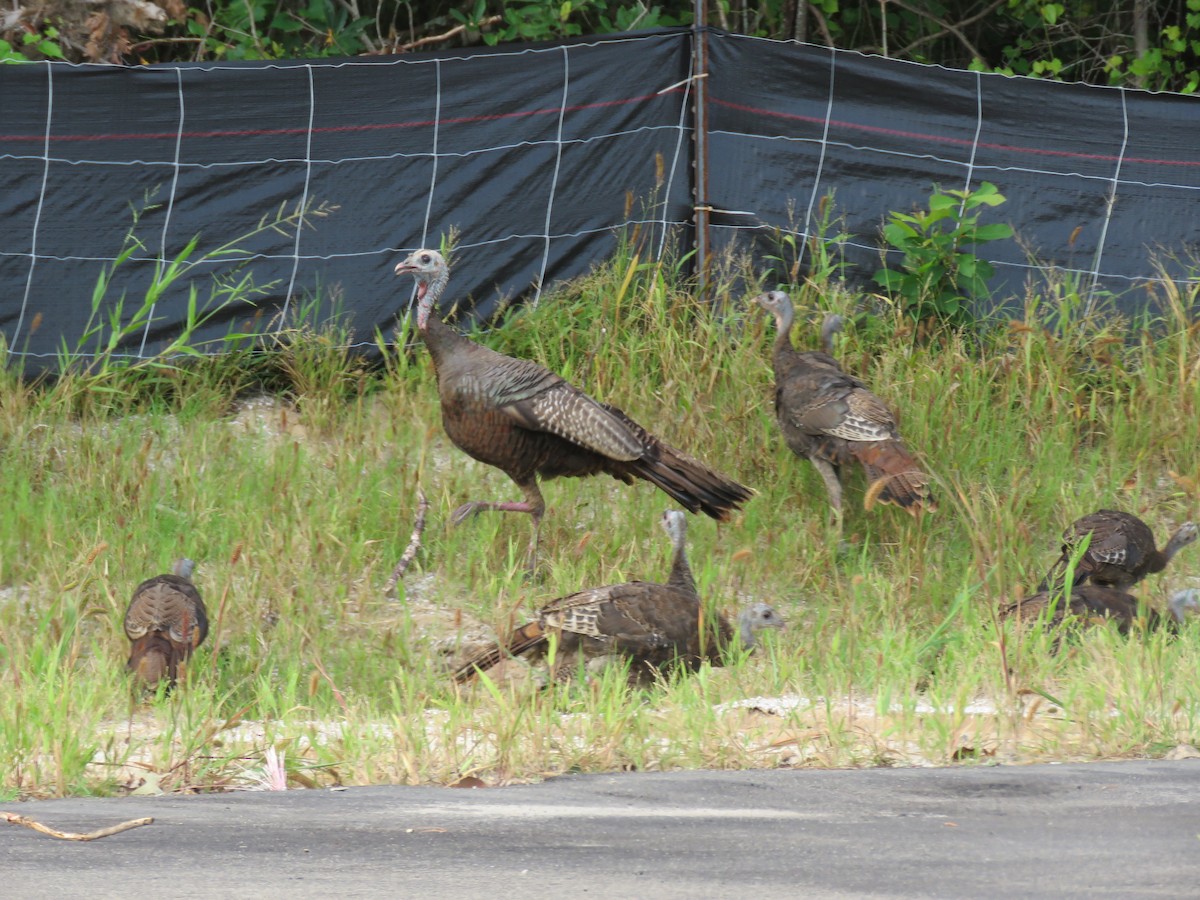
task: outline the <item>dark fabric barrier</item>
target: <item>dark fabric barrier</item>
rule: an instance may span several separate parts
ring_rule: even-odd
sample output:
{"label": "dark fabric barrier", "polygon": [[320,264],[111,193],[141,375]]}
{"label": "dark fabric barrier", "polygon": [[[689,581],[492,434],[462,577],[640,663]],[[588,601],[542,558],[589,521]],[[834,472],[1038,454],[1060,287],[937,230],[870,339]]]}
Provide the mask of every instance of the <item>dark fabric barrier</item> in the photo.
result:
{"label": "dark fabric barrier", "polygon": [[[248,277],[262,290],[252,303],[230,304],[196,334],[203,342],[289,320],[320,296],[319,317],[341,312],[364,351],[407,309],[413,285],[391,273],[402,254],[457,230],[459,241],[451,293],[485,319],[504,301],[537,296],[537,286],[580,275],[613,251],[615,228],[641,221],[654,243],[691,216],[687,73],[691,54],[686,33],[651,33],[551,46],[355,60],[130,68],[54,64],[0,67],[0,323],[11,352],[22,353],[28,373],[55,367],[60,346],[77,347],[88,323],[97,276],[117,257],[137,210],[136,235],[143,245],[115,270],[102,310],[111,310],[123,295],[125,318],[138,307],[163,259],[170,261],[199,235],[188,273],[155,307],[153,325],[128,336],[120,353],[145,356],[163,348],[185,320],[189,287],[208,302],[217,277],[222,285]],[[312,211],[301,230],[259,228],[265,216],[304,208]],[[202,261],[200,256],[231,243],[238,251]]]}
{"label": "dark fabric barrier", "polygon": [[779,254],[778,230],[803,237],[815,231],[820,198],[832,194],[833,209],[849,237],[844,246],[850,280],[863,285],[881,265],[879,231],[889,212],[925,208],[932,185],[958,190],[990,180],[1008,200],[983,214],[982,222],[1005,221],[1016,229],[1017,239],[980,245],[977,253],[998,267],[992,285],[996,304],[1018,305],[1028,286],[1043,287],[1047,268],[1055,277],[1069,276],[1096,305],[1111,300],[1127,311],[1146,306],[1145,284],[1161,277],[1157,262],[1173,279],[1196,280],[1194,249],[1200,241],[1200,220],[1192,210],[1200,188],[1200,144],[1193,137],[1200,120],[1200,99],[949,70],[731,35],[713,41],[710,107],[711,200],[721,211],[713,219],[718,247],[753,250],[760,259]]}
{"label": "dark fabric barrier", "polygon": [[[179,332],[193,288],[200,304],[220,302],[222,286],[246,278],[259,288],[252,302],[230,305],[199,331],[201,341],[290,321],[299,309],[317,316],[344,314],[357,346],[369,352],[377,328],[389,336],[412,291],[391,272],[402,253],[458,231],[451,295],[484,320],[506,301],[537,301],[542,286],[581,274],[612,253],[615,232],[640,222],[651,253],[673,236],[685,251],[693,245],[692,34],[668,30],[555,44],[382,58],[128,68],[54,63],[0,67],[0,327],[27,374],[56,367],[59,347],[76,348],[92,313],[93,290],[132,232],[140,243],[115,270],[99,312],[139,307],[156,272],[197,237],[199,244],[176,285],[157,300],[151,323],[122,342],[121,354],[152,355]],[[1090,299],[1140,309],[1162,263],[1173,278],[1194,278],[1190,256],[1200,233],[1191,205],[1200,187],[1200,101],[1192,98],[954,71],[709,31],[707,182],[714,254],[749,249],[766,273],[780,253],[779,234],[812,235],[821,199],[829,193],[842,224],[848,280],[864,285],[880,263],[879,229],[888,212],[923,205],[934,182],[949,189],[993,181],[1009,201],[983,220],[1011,222],[1020,238],[986,245],[979,254],[996,264],[995,302],[1015,302],[1049,270],[1075,278]],[[305,208],[301,230],[261,228],[264,218]]]}

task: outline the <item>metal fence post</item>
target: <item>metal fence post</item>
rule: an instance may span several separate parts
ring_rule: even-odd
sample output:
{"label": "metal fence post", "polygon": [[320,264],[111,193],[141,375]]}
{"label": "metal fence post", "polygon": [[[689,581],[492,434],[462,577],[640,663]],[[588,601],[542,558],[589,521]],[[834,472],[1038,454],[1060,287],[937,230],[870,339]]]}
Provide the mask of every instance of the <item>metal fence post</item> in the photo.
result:
{"label": "metal fence post", "polygon": [[694,93],[693,192],[695,235],[694,244],[698,299],[706,299],[709,279],[709,218],[707,148],[708,139],[707,108],[708,45],[707,40],[707,0],[693,0],[693,39],[692,44]]}

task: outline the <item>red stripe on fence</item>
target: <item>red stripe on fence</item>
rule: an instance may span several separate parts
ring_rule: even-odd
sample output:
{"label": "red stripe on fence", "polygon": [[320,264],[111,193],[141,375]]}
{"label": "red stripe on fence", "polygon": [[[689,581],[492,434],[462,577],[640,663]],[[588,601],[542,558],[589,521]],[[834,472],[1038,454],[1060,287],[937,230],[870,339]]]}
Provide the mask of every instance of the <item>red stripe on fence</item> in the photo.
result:
{"label": "red stripe on fence", "polygon": [[[246,137],[292,135],[305,135],[311,133],[309,128],[280,128],[276,129],[258,129],[170,132],[82,134],[72,135],[49,135],[49,141],[58,143],[164,139]],[[452,125],[522,118],[620,106],[640,103],[683,91],[683,87],[674,87],[655,94],[562,107],[556,107],[505,113],[455,117],[445,117],[440,120],[441,125]],[[312,134],[325,133],[358,132],[428,127],[438,124],[437,119],[390,123],[317,127],[311,129]],[[46,135],[0,135],[0,142],[46,142]]]}
{"label": "red stripe on fence", "polygon": [[[828,125],[853,131],[879,134],[931,143],[991,149],[1025,155],[1084,159],[1110,162],[1137,163],[1153,165],[1188,167],[1200,166],[1200,160],[1179,160],[1136,157],[1028,147],[950,137],[847,122],[839,120],[830,120]],[[807,116],[760,108],[715,98],[710,98],[713,104],[736,110],[774,118],[812,123],[824,127],[826,120],[820,117]]]}

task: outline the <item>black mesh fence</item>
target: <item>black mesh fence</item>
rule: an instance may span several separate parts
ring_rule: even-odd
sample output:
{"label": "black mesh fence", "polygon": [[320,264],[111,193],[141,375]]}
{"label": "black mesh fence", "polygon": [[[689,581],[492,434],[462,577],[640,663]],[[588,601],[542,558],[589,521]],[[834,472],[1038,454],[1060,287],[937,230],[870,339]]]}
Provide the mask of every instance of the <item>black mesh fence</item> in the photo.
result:
{"label": "black mesh fence", "polygon": [[[1192,279],[1188,258],[1200,235],[1191,205],[1200,187],[1200,101],[1189,97],[1045,82],[913,65],[808,46],[709,32],[707,73],[696,73],[693,33],[669,30],[534,46],[333,61],[121,67],[53,63],[0,66],[0,325],[9,349],[29,373],[56,366],[61,349],[90,348],[84,337],[100,317],[146,315],[123,339],[117,352],[138,357],[159,352],[181,330],[192,308],[218,310],[195,335],[219,348],[221,336],[285,325],[301,314],[342,315],[356,346],[368,351],[407,308],[412,286],[391,274],[401,254],[457,234],[452,294],[484,319],[507,301],[537,302],[544,286],[581,274],[613,252],[616,233],[636,227],[650,252],[694,247],[694,198],[708,202],[711,252],[749,251],[765,271],[789,234],[801,249],[812,236],[834,239],[816,226],[821,199],[831,195],[849,279],[865,281],[880,264],[879,229],[888,212],[922,205],[934,184],[958,189],[993,181],[1009,200],[986,219],[1012,223],[1019,239],[983,245],[979,254],[996,264],[995,301],[1018,298],[1048,270],[1074,279],[1088,298],[1139,307],[1149,294],[1142,288],[1164,277]],[[697,74],[704,74],[707,133],[698,143],[693,128]],[[170,273],[176,276],[162,295],[147,294]]]}
{"label": "black mesh fence", "polygon": [[780,232],[802,238],[817,232],[821,199],[830,196],[851,278],[864,281],[881,266],[879,230],[890,211],[907,212],[926,205],[933,184],[946,189],[971,189],[992,181],[1007,200],[982,220],[1008,222],[1016,231],[1016,239],[980,245],[977,253],[998,268],[992,283],[995,304],[1012,303],[1050,279],[1067,279],[1088,303],[1114,302],[1128,310],[1146,305],[1146,285],[1165,278],[1194,283],[1200,222],[1190,207],[1200,189],[1200,143],[1193,138],[1200,121],[1200,101],[1196,98],[943,69],[726,34],[712,43],[709,111],[714,244],[753,249],[759,259],[778,252]]}

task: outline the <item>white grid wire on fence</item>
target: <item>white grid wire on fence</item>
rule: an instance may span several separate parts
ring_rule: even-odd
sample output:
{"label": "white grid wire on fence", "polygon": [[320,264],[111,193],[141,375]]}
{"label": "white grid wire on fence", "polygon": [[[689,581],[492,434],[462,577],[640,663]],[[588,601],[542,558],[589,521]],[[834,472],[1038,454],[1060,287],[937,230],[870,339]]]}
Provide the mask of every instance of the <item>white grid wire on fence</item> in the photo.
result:
{"label": "white grid wire on fence", "polygon": [[[1171,281],[1190,285],[1200,283],[1200,257],[1185,271],[1165,276],[1155,262],[1155,250],[1181,250],[1191,260],[1200,239],[1200,231],[1192,227],[1187,233],[1123,234],[1120,241],[1125,256],[1140,256],[1136,271],[1119,271],[1104,264],[1110,252],[1114,208],[1134,189],[1143,188],[1172,193],[1179,220],[1190,222],[1193,217],[1180,212],[1192,203],[1199,188],[1200,156],[1190,147],[1174,145],[1181,158],[1129,157],[1130,129],[1128,105],[1131,95],[1148,105],[1168,98],[1188,103],[1190,114],[1200,126],[1200,101],[1179,96],[1165,98],[1130,89],[1060,84],[988,73],[944,70],[948,76],[973,81],[973,133],[968,140],[910,131],[899,108],[883,124],[868,126],[847,112],[855,104],[845,99],[835,102],[838,66],[878,66],[882,85],[898,66],[923,73],[939,69],[915,63],[865,58],[856,53],[809,47],[816,81],[816,59],[825,59],[828,69],[823,115],[805,116],[787,112],[793,97],[783,93],[777,106],[757,108],[746,101],[726,105],[755,115],[744,129],[713,127],[710,133],[737,143],[794,146],[797,152],[775,151],[776,165],[792,155],[797,162],[792,171],[802,171],[801,162],[814,171],[812,188],[800,202],[805,210],[801,223],[792,224],[780,199],[759,192],[760,206],[740,206],[736,215],[755,222],[713,223],[714,230],[727,233],[726,244],[735,244],[749,233],[788,235],[803,249],[816,239],[854,254],[860,260],[881,255],[881,241],[875,228],[833,238],[821,234],[813,215],[817,199],[826,195],[826,160],[861,160],[882,170],[892,165],[887,160],[906,160],[915,181],[940,166],[961,169],[961,183],[967,190],[985,180],[1003,182],[1005,172],[1025,176],[1027,185],[1008,194],[1010,200],[1020,198],[1033,205],[1048,185],[1077,181],[1104,184],[1106,196],[1100,215],[1091,224],[1099,233],[1088,266],[1038,259],[991,259],[996,268],[1021,274],[1007,281],[1028,284],[1031,276],[1057,273],[1077,280],[1088,312],[1094,311],[1103,285],[1113,294],[1127,287]],[[1008,141],[980,139],[985,125],[1020,116],[1012,109],[993,109],[990,121],[985,110],[985,84],[1017,84],[1032,94],[1048,87],[1099,94],[1108,116],[1120,122],[1119,140],[1111,152],[1100,155],[1074,146],[1079,134],[1063,134],[1060,147],[1038,148],[1023,144],[1018,134]],[[1063,166],[983,163],[977,159],[980,149],[1021,154],[1026,159],[1062,160]],[[1133,162],[1180,174],[1181,178],[1148,180],[1123,174],[1123,165]],[[728,40],[759,47],[744,54],[766,68],[760,48],[792,43],[739,35]],[[797,136],[766,124],[770,121],[805,120],[819,135]],[[1083,171],[1071,161],[1112,163],[1111,172]],[[949,156],[932,149],[938,146],[964,148],[965,158]],[[920,152],[897,146],[894,138],[924,143]],[[934,183],[928,180],[916,184],[916,206]],[[870,210],[878,226],[894,207]],[[923,99],[928,109],[937,110],[940,98],[935,94]],[[834,123],[844,130],[839,140],[829,136]],[[1052,116],[1064,110],[1051,108],[1038,111],[1041,116]],[[1174,109],[1159,116],[1165,124],[1179,111]],[[862,141],[845,139],[849,134],[861,135]],[[1013,222],[1021,238],[1023,222]],[[1102,129],[1102,119],[1092,124]]]}
{"label": "white grid wire on fence", "polygon": [[[528,280],[536,298],[546,283],[551,247],[555,241],[608,233],[645,224],[659,232],[660,253],[668,231],[685,224],[685,219],[668,217],[666,200],[650,207],[651,215],[628,215],[596,227],[553,229],[555,194],[563,154],[566,147],[589,148],[606,141],[661,132],[671,134],[672,163],[667,175],[669,185],[678,184],[688,133],[687,90],[675,95],[682,98],[670,124],[636,124],[567,138],[562,129],[568,111],[570,57],[592,49],[642,41],[647,38],[634,37],[545,48],[530,48],[417,60],[404,58],[386,61],[315,63],[285,66],[239,67],[213,66],[189,70],[190,82],[185,86],[182,69],[166,69],[155,73],[175,80],[178,113],[175,131],[170,136],[174,152],[173,158],[94,159],[55,152],[52,133],[56,123],[52,87],[53,71],[69,67],[62,64],[45,65],[48,105],[41,153],[0,153],[0,167],[7,160],[37,161],[43,168],[43,182],[37,193],[39,210],[28,251],[0,246],[0,258],[27,258],[25,300],[15,327],[6,335],[9,355],[55,356],[58,352],[38,353],[20,349],[25,324],[27,303],[39,263],[95,263],[100,266],[116,264],[117,254],[45,252],[36,241],[52,166],[162,168],[171,172],[156,252],[138,252],[128,256],[128,262],[162,265],[170,259],[167,236],[177,219],[177,198],[181,172],[247,168],[299,162],[305,171],[298,210],[306,210],[315,165],[339,166],[356,163],[427,159],[431,162],[421,234],[421,246],[430,243],[440,166],[471,157],[552,147],[555,166],[546,173],[550,186],[541,230],[514,230],[497,236],[463,233],[456,248],[461,252],[532,239],[542,243],[541,259]],[[312,153],[317,114],[312,71],[369,67],[434,67],[436,84],[432,122],[432,147],[422,152],[383,152],[387,142],[379,143],[380,152],[321,158]],[[440,130],[446,118],[442,93],[442,67],[490,58],[496,59],[555,54],[563,61],[560,99],[553,113],[558,122],[553,139],[484,143],[468,149],[443,149],[439,144]],[[205,90],[196,81],[214,72],[235,72],[250,85],[261,72],[302,69],[307,77],[306,127],[303,131],[304,155],[231,156],[220,160],[184,160],[181,155],[190,92]],[[287,261],[290,265],[283,309],[285,317],[295,293],[300,265],[342,259],[391,257],[415,248],[384,243],[365,249],[340,248],[334,252],[302,252],[303,220],[295,233],[290,253],[248,252],[237,257],[189,262],[189,268],[214,268],[234,262]],[[137,351],[117,356],[141,357],[147,355],[152,322],[146,323]],[[212,235],[212,243],[220,244],[226,235]]]}
{"label": "white grid wire on fence", "polygon": [[1125,92],[1121,91],[1119,95],[1121,100],[1122,140],[1119,154],[1115,162],[1111,185],[1104,207],[1104,214],[1099,237],[1096,247],[1085,309],[1090,314],[1095,308],[1101,275],[1101,264],[1108,232],[1117,198],[1122,163],[1127,149],[1129,137],[1129,123]]}
{"label": "white grid wire on fence", "polygon": [[[565,122],[572,111],[646,99],[576,96],[572,60],[593,51],[664,38],[659,34],[556,46],[412,59],[324,62],[255,67],[232,66],[138,71],[138,77],[173,78],[176,122],[173,133],[142,135],[170,140],[171,155],[160,158],[92,158],[68,153],[54,138],[60,123],[55,72],[69,73],[66,64],[39,64],[45,80],[45,123],[41,134],[21,138],[42,152],[0,152],[0,175],[6,162],[41,166],[26,249],[0,243],[0,259],[27,261],[14,327],[5,330],[9,355],[54,356],[20,348],[35,310],[30,308],[37,276],[56,263],[115,265],[116,255],[64,252],[45,241],[47,197],[54,168],[119,167],[170,173],[156,250],[132,254],[130,262],[162,265],[170,260],[170,233],[192,233],[179,204],[182,176],[294,165],[301,167],[300,221],[288,252],[248,251],[235,262],[277,261],[288,265],[283,307],[285,316],[299,290],[302,271],[341,260],[361,260],[367,268],[414,248],[380,240],[367,248],[324,243],[306,251],[303,220],[318,169],[322,174],[358,164],[397,165],[429,163],[419,234],[422,247],[435,240],[435,226],[453,217],[439,196],[445,174],[468,162],[551,151],[553,162],[544,169],[546,196],[540,227],[463,230],[456,248],[460,254],[536,242],[541,250],[525,271],[525,283],[535,304],[547,286],[555,244],[645,225],[656,231],[655,252],[662,258],[670,232],[689,226],[691,217],[679,206],[672,215],[669,201],[690,171],[692,81],[708,73],[660,71],[645,95],[677,98],[671,117],[631,122],[614,115],[596,132],[566,135]],[[820,201],[838,183],[830,167],[845,169],[860,160],[885,170],[899,160],[913,173],[960,171],[963,187],[1011,175],[1035,185],[1104,185],[1104,203],[1090,265],[1055,264],[1058,271],[1085,279],[1090,308],[1104,285],[1158,281],[1163,278],[1147,251],[1142,267],[1104,270],[1114,247],[1155,240],[1153,235],[1114,234],[1114,210],[1136,189],[1159,192],[1181,205],[1191,203],[1200,187],[1200,159],[1131,155],[1130,97],[1153,104],[1151,96],[1121,89],[1104,89],[1105,106],[1120,116],[1120,141],[1110,156],[1065,146],[1042,148],[1022,145],[1019,136],[1006,136],[985,101],[987,89],[1005,76],[949,72],[947,78],[970,80],[973,117],[962,125],[971,137],[922,134],[905,128],[902,110],[876,124],[857,122],[837,92],[840,68],[878,66],[894,77],[897,64],[925,77],[930,68],[890,61],[867,61],[855,54],[738,36],[719,39],[779,53],[811,53],[824,71],[823,112],[808,117],[786,112],[792,97],[781,93],[772,109],[739,104],[751,128],[713,127],[708,136],[741,148],[765,147],[775,165],[812,165],[802,176],[809,188],[794,197],[709,194],[714,210],[734,221],[709,226],[731,244],[756,234],[783,233],[797,238],[803,255],[812,239],[824,239],[815,215]],[[297,106],[306,124],[298,130],[303,154],[239,155],[239,142],[231,139],[228,159],[185,159],[183,152],[191,98],[208,90],[229,90],[228,83],[208,84],[216,73],[232,74],[250,90],[263,72],[303,72],[307,89]],[[339,157],[314,152],[314,138],[337,129],[320,126],[315,77],[368,68],[405,74],[431,70],[434,87],[428,149],[391,149],[385,126],[373,126],[381,137]],[[491,60],[505,63],[553,57],[561,58],[557,104],[520,114],[553,117],[552,136],[506,140],[488,131],[476,146],[444,146],[443,127],[470,128],[471,117],[449,114],[444,92],[446,71]],[[647,214],[624,213],[596,225],[558,215],[566,153],[585,150],[598,158],[626,152],[625,139],[651,139],[670,160],[664,173],[665,193],[651,204]],[[879,253],[877,234],[864,229],[837,242],[863,259]],[[1043,263],[1013,258],[992,260],[998,268],[1033,274]],[[147,322],[134,358],[151,353],[152,322]],[[805,211],[798,228],[782,212],[791,198]],[[804,119],[816,134],[788,133],[781,125]],[[857,210],[860,219],[881,221],[888,209]],[[196,261],[197,272],[230,263],[230,259]],[[1036,187],[1021,202],[1034,209],[1040,188]],[[686,45],[692,36],[681,31],[666,39]],[[617,165],[649,165],[649,160],[622,160]],[[1138,178],[1125,173],[1128,166],[1141,167]],[[913,186],[918,195],[929,190],[928,182]],[[1044,83],[1028,81],[1030,91],[1043,89]],[[936,111],[939,96],[924,99]],[[1159,177],[1158,172],[1178,172],[1177,178]],[[1096,168],[1107,161],[1113,168],[1103,173]],[[218,245],[225,235],[205,235]],[[472,214],[487,221],[487,210]]]}

